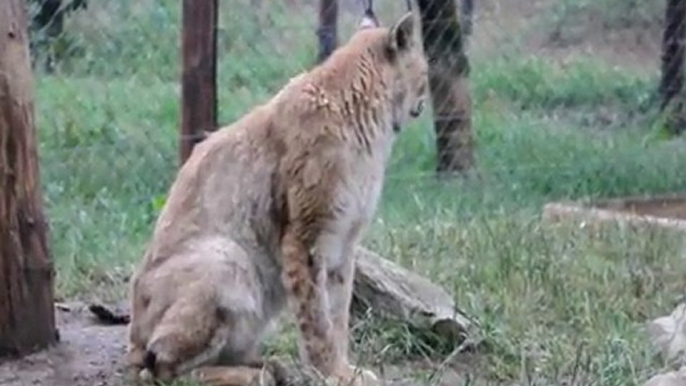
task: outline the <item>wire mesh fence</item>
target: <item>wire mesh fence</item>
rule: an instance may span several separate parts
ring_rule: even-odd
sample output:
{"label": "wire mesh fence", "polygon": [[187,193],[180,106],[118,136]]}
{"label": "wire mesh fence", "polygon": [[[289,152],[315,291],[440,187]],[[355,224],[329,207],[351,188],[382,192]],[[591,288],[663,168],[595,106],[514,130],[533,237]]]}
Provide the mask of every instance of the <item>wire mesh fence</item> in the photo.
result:
{"label": "wire mesh fence", "polygon": [[[469,27],[461,38],[468,61],[464,94],[470,98],[470,108],[457,111],[474,126],[475,177],[452,185],[435,185],[436,144],[435,123],[454,117],[427,112],[400,136],[392,156],[381,214],[400,210],[433,196],[433,207],[457,212],[479,212],[485,205],[484,197],[492,197],[491,207],[508,204],[532,208],[549,199],[672,191],[686,187],[683,145],[661,141],[652,116],[657,96],[664,8],[643,2],[519,1],[463,1],[473,12],[462,12],[458,20]],[[37,107],[43,180],[60,264],[79,261],[85,252],[97,260],[112,253],[137,254],[120,248],[139,248],[176,173],[178,148],[181,2],[175,1],[148,1],[63,0],[29,2],[32,18],[32,51],[37,77]],[[218,56],[219,124],[227,125],[276,92],[290,77],[316,64],[322,30],[318,19],[321,3],[313,0],[292,0],[280,2],[237,0],[219,3]],[[354,31],[362,15],[365,1],[339,1],[336,34],[343,43]],[[408,10],[405,2],[377,0],[374,7],[383,24],[388,25]],[[50,23],[41,19],[48,3],[59,6]],[[431,1],[415,3],[415,12],[434,5]],[[438,212],[421,205],[427,218]],[[445,39],[446,33],[440,30],[435,39]],[[466,5],[457,0],[456,11]],[[93,242],[93,251],[82,246]]]}
{"label": "wire mesh fence", "polygon": [[[461,20],[461,50],[467,61],[459,72],[445,82],[461,79],[459,100],[451,99],[453,110],[434,105],[399,135],[391,158],[379,211],[367,241],[453,288],[461,300],[473,288],[500,294],[497,289],[477,286],[452,274],[457,268],[476,271],[471,262],[457,259],[459,254],[496,263],[529,264],[532,272],[541,269],[538,256],[555,268],[558,256],[592,256],[600,247],[587,240],[586,252],[571,252],[565,240],[553,245],[532,223],[543,203],[554,200],[673,192],[686,190],[686,147],[682,139],[667,137],[661,121],[659,88],[665,4],[636,0],[456,0],[454,20]],[[181,1],[169,0],[27,0],[33,22],[31,32],[42,179],[50,222],[53,254],[58,271],[58,295],[66,297],[103,287],[99,295],[120,298],[133,264],[138,261],[178,166],[181,60]],[[220,0],[217,49],[219,125],[227,125],[270,97],[294,75],[318,63],[320,37],[332,36],[319,22],[321,2],[317,0]],[[467,120],[473,130],[473,167],[466,177],[448,181],[435,179],[438,156],[436,126],[442,121]],[[339,45],[351,37],[364,11],[364,1],[338,0],[336,18]],[[663,263],[665,247],[627,246],[623,239],[603,248],[629,257],[632,265],[646,254]],[[408,9],[405,1],[375,0],[375,12],[385,26],[395,21]],[[602,372],[635,367],[628,359],[588,369],[601,379]],[[569,356],[572,337],[558,353],[541,360],[543,371],[558,372],[551,358]],[[421,31],[431,34],[454,49],[455,31]],[[471,305],[473,312],[488,314],[486,294]],[[414,1],[415,13],[439,3],[444,6],[451,1]],[[505,283],[498,272],[479,271],[482,277]],[[556,283],[579,282],[583,268],[577,278],[561,277]],[[523,354],[508,346],[502,352],[517,358]],[[499,372],[517,369],[497,362]],[[621,377],[622,382],[604,384],[634,384]],[[662,298],[651,307],[669,302]]]}

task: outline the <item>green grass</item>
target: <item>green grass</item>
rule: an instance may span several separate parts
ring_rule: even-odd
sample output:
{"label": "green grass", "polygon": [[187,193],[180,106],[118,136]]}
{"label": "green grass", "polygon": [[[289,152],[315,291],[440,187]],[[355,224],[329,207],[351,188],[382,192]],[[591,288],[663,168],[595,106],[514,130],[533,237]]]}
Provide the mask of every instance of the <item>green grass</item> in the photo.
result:
{"label": "green grass", "polygon": [[[483,357],[488,374],[500,379],[524,379],[529,376],[557,385],[571,376],[578,349],[584,355],[581,372],[585,373],[589,385],[618,385],[641,384],[642,378],[659,364],[651,348],[647,346],[642,334],[642,321],[671,308],[681,293],[680,284],[686,264],[683,260],[683,242],[677,236],[659,232],[641,233],[614,227],[592,235],[579,228],[562,226],[551,228],[542,226],[535,214],[524,211],[505,211],[456,222],[452,215],[380,231],[371,243],[375,249],[384,251],[399,262],[431,277],[453,291],[460,306],[479,321],[485,345]],[[381,343],[374,344],[374,336],[359,347],[378,353]],[[407,346],[392,340],[396,349]]]}
{"label": "green grass", "polygon": [[[392,156],[382,202],[364,243],[382,254],[434,279],[452,292],[458,304],[480,323],[483,342],[474,371],[478,378],[532,384],[557,384],[584,376],[583,385],[638,385],[664,365],[647,343],[641,328],[648,319],[670,312],[681,294],[686,262],[678,235],[609,227],[595,234],[573,226],[549,227],[539,221],[542,204],[554,200],[670,192],[686,190],[686,148],[682,139],[665,140],[652,135],[652,104],[657,80],[620,68],[610,68],[592,57],[562,65],[545,58],[514,54],[497,56],[472,63],[472,84],[479,178],[445,183],[433,179],[435,151],[430,112],[402,133]],[[57,75],[37,74],[36,90],[42,176],[51,230],[52,250],[57,268],[57,296],[122,298],[130,270],[139,259],[176,168],[179,89],[178,41],[179,19],[178,1],[109,2],[92,0],[88,13],[71,20],[66,26],[74,43],[72,55]],[[234,7],[224,7],[220,19],[220,121],[228,124],[277,90],[291,75],[312,64],[316,49],[312,27],[315,11],[310,8],[285,16],[268,9],[260,20],[246,11],[248,0],[237,1]],[[407,328],[365,319],[355,329],[354,350],[371,363],[395,363],[420,356],[440,362],[450,350],[430,348]],[[293,331],[272,342],[271,351],[295,352]],[[275,28],[257,26],[266,20],[275,24]]]}

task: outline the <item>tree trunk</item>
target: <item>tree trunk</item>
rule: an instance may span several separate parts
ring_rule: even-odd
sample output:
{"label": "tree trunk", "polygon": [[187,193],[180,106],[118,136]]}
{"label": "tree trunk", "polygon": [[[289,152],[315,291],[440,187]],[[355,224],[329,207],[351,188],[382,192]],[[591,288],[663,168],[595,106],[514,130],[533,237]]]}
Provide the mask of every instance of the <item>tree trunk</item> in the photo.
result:
{"label": "tree trunk", "polygon": [[665,28],[663,33],[662,56],[662,77],[660,86],[661,102],[661,109],[664,111],[668,109],[667,122],[668,129],[677,135],[686,128],[686,121],[683,98],[681,94],[684,80],[684,63],[686,28],[686,0],[667,0],[665,16]]}
{"label": "tree trunk", "polygon": [[203,140],[207,132],[215,130],[217,126],[217,98],[216,83],[217,71],[216,66],[218,9],[217,0],[183,0],[182,31],[182,102],[180,137],[180,165],[182,165],[190,155],[195,144]]}
{"label": "tree trunk", "polygon": [[464,49],[461,29],[454,0],[417,0],[421,17],[424,50],[429,61],[429,82],[431,93],[437,144],[437,172],[441,175],[467,171],[473,167],[474,163],[473,151],[474,145],[471,114],[472,108],[468,81],[469,65]]}
{"label": "tree trunk", "polygon": [[319,47],[318,62],[321,63],[335,50],[338,44],[337,37],[337,23],[338,5],[337,0],[320,0],[319,25],[317,32],[319,43]]}
{"label": "tree trunk", "polygon": [[48,227],[44,217],[34,125],[33,82],[30,66],[25,9],[22,0],[4,0],[0,10],[0,357],[23,355],[44,348],[57,339],[54,316],[53,299],[53,271],[47,244]]}

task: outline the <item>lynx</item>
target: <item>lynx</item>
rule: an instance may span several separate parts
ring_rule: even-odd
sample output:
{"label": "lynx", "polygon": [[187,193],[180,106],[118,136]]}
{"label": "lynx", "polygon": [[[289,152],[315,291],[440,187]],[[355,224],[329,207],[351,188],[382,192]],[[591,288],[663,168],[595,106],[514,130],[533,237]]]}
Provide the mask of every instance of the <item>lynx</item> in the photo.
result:
{"label": "lynx", "polygon": [[188,373],[207,383],[218,385],[246,385],[261,375],[260,344],[283,308],[291,311],[298,328],[301,360],[330,380],[375,385],[376,377],[370,370],[362,370],[359,378],[348,358],[348,328],[354,266],[353,249],[374,213],[381,190],[385,169],[392,145],[401,128],[422,112],[427,88],[427,69],[414,18],[410,12],[389,28],[366,24],[323,63],[291,79],[271,100],[257,107],[236,122],[213,133],[196,146],[171,187],[143,259],[133,274],[129,333],[128,364],[135,374],[166,381]]}

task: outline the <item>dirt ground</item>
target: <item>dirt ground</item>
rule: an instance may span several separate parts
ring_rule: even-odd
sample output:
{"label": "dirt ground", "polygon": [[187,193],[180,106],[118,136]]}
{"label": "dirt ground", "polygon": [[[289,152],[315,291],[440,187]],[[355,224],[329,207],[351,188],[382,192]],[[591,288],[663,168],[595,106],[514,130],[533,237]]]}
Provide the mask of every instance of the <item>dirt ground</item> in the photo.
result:
{"label": "dirt ground", "polygon": [[0,362],[0,385],[7,386],[122,386],[126,385],[123,376],[123,356],[125,352],[126,326],[106,326],[97,324],[90,316],[85,304],[71,303],[68,310],[61,306],[56,309],[56,317],[61,341],[51,348],[15,361]]}
{"label": "dirt ground", "polygon": [[[124,356],[126,348],[126,325],[102,325],[92,316],[85,303],[73,302],[56,308],[56,316],[61,341],[53,347],[17,360],[0,362],[0,385],[5,386],[132,386],[132,382],[127,382],[124,373]],[[383,373],[385,385],[392,386],[417,386],[425,384],[412,378],[412,371],[420,369],[428,370],[425,365],[418,363],[384,366],[383,372],[373,369],[378,374]],[[449,368],[442,372],[435,386],[451,386],[462,384],[464,380],[457,370]]]}

